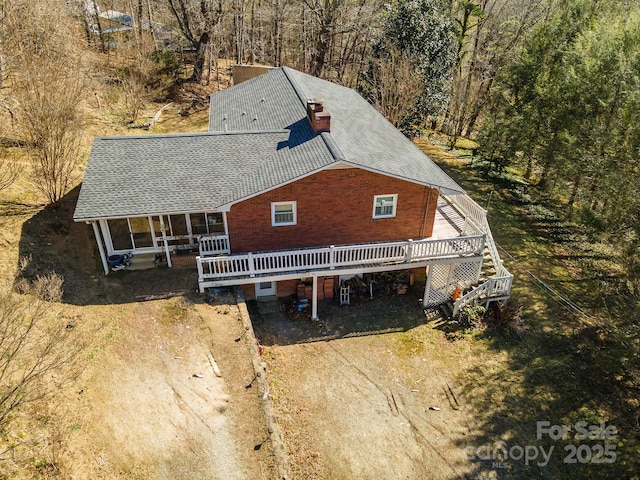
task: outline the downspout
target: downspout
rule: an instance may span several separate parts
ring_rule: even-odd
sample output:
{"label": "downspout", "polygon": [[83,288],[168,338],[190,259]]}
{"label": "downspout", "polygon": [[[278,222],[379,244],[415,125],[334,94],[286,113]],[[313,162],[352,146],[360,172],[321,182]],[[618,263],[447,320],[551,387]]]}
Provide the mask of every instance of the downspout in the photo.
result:
{"label": "downspout", "polygon": [[425,238],[426,223],[427,223],[428,216],[430,204],[430,200],[432,189],[431,187],[427,187],[429,188],[429,192],[427,197],[425,209],[425,213],[423,221],[422,229],[420,237]]}

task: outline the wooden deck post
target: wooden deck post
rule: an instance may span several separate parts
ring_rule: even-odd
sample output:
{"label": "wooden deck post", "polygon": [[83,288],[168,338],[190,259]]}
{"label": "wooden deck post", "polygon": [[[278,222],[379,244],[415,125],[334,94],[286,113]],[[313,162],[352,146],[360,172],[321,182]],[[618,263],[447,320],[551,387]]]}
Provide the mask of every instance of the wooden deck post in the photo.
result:
{"label": "wooden deck post", "polygon": [[96,221],[91,222],[91,223],[98,246],[99,251],[103,266],[105,272],[105,276],[109,274],[109,267],[100,234]]}
{"label": "wooden deck post", "polygon": [[317,275],[313,275],[312,280],[313,278],[312,297],[312,320],[316,321],[318,320],[317,307],[317,302],[318,300],[317,295],[318,279]]}

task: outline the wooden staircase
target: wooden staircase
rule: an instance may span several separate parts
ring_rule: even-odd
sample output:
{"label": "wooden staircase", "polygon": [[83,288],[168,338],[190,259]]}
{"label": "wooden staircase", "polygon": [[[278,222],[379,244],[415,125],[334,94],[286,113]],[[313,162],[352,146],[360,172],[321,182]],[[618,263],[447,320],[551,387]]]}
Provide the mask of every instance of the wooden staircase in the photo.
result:
{"label": "wooden staircase", "polygon": [[445,317],[450,318],[457,317],[462,308],[475,305],[482,305],[486,307],[492,302],[509,300],[513,277],[504,266],[501,260],[486,217],[487,212],[467,196],[447,196],[445,199],[465,217],[465,228],[464,233],[481,233],[485,235],[485,241],[483,253],[483,260],[478,283],[473,289],[455,301],[445,303],[442,309]]}
{"label": "wooden staircase", "polygon": [[483,255],[483,262],[480,274],[480,284],[488,279],[496,276],[497,272],[493,257],[492,256],[489,247],[485,244]]}

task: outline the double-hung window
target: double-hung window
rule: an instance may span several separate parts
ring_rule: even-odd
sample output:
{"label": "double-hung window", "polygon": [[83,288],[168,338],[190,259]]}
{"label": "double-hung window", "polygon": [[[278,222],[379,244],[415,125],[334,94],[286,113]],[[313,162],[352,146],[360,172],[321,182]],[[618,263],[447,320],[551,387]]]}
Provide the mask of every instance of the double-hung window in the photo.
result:
{"label": "double-hung window", "polygon": [[391,218],[396,216],[397,198],[398,194],[390,194],[386,195],[378,195],[374,196],[373,215],[373,219],[382,218]]}
{"label": "double-hung window", "polygon": [[297,218],[296,217],[296,201],[291,201],[289,202],[274,202],[271,204],[272,218],[272,226],[277,226],[296,225]]}

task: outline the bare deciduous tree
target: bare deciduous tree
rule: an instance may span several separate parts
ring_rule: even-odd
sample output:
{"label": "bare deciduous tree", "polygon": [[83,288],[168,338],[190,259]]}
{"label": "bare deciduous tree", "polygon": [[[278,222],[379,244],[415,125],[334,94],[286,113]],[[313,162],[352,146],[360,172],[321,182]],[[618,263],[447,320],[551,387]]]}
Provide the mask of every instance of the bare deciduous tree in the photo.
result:
{"label": "bare deciduous tree", "polygon": [[[12,54],[6,65],[10,72],[10,96],[16,107],[15,111],[18,125],[27,144],[32,162],[33,183],[47,198],[50,203],[55,203],[65,195],[75,180],[75,171],[80,158],[80,145],[83,128],[83,121],[80,106],[85,83],[74,48],[78,35],[73,26],[73,20],[65,9],[63,2],[52,2],[17,0],[6,5],[2,31],[3,43]],[[58,25],[55,31],[49,27],[53,24]]]}
{"label": "bare deciduous tree", "polygon": [[[5,158],[0,158],[0,191],[6,189],[12,185],[16,178],[18,173],[18,170],[15,165],[9,162]],[[0,150],[0,157],[2,156],[2,152]]]}
{"label": "bare deciduous tree", "polygon": [[184,36],[192,45],[195,49],[194,69],[190,80],[196,82],[201,82],[203,74],[206,55],[206,49],[214,34],[216,28],[222,19],[223,9],[223,0],[168,0],[168,4],[178,23],[180,29]]}
{"label": "bare deciduous tree", "polygon": [[370,99],[378,110],[395,126],[399,128],[404,124],[406,120],[413,112],[413,107],[424,90],[424,83],[419,73],[416,69],[411,60],[401,55],[397,48],[390,47],[386,55],[374,60],[371,70],[371,80]]}
{"label": "bare deciduous tree", "polygon": [[24,136],[28,142],[28,148],[32,162],[32,179],[34,184],[47,198],[50,203],[55,203],[65,195],[76,179],[75,171],[80,159],[81,151],[82,120],[79,108],[79,94],[84,87],[79,78],[65,66],[55,62],[41,62],[41,69],[29,69],[21,74],[18,83],[21,87],[14,92],[19,106],[19,120]]}
{"label": "bare deciduous tree", "polygon": [[30,298],[24,298],[12,292],[0,292],[0,429],[5,426],[12,413],[21,406],[40,399],[74,379],[83,369],[78,357],[85,347],[83,341],[68,321],[53,318],[51,314],[51,302],[61,300],[63,278],[56,274],[51,274],[44,277],[39,277],[29,286]]}

